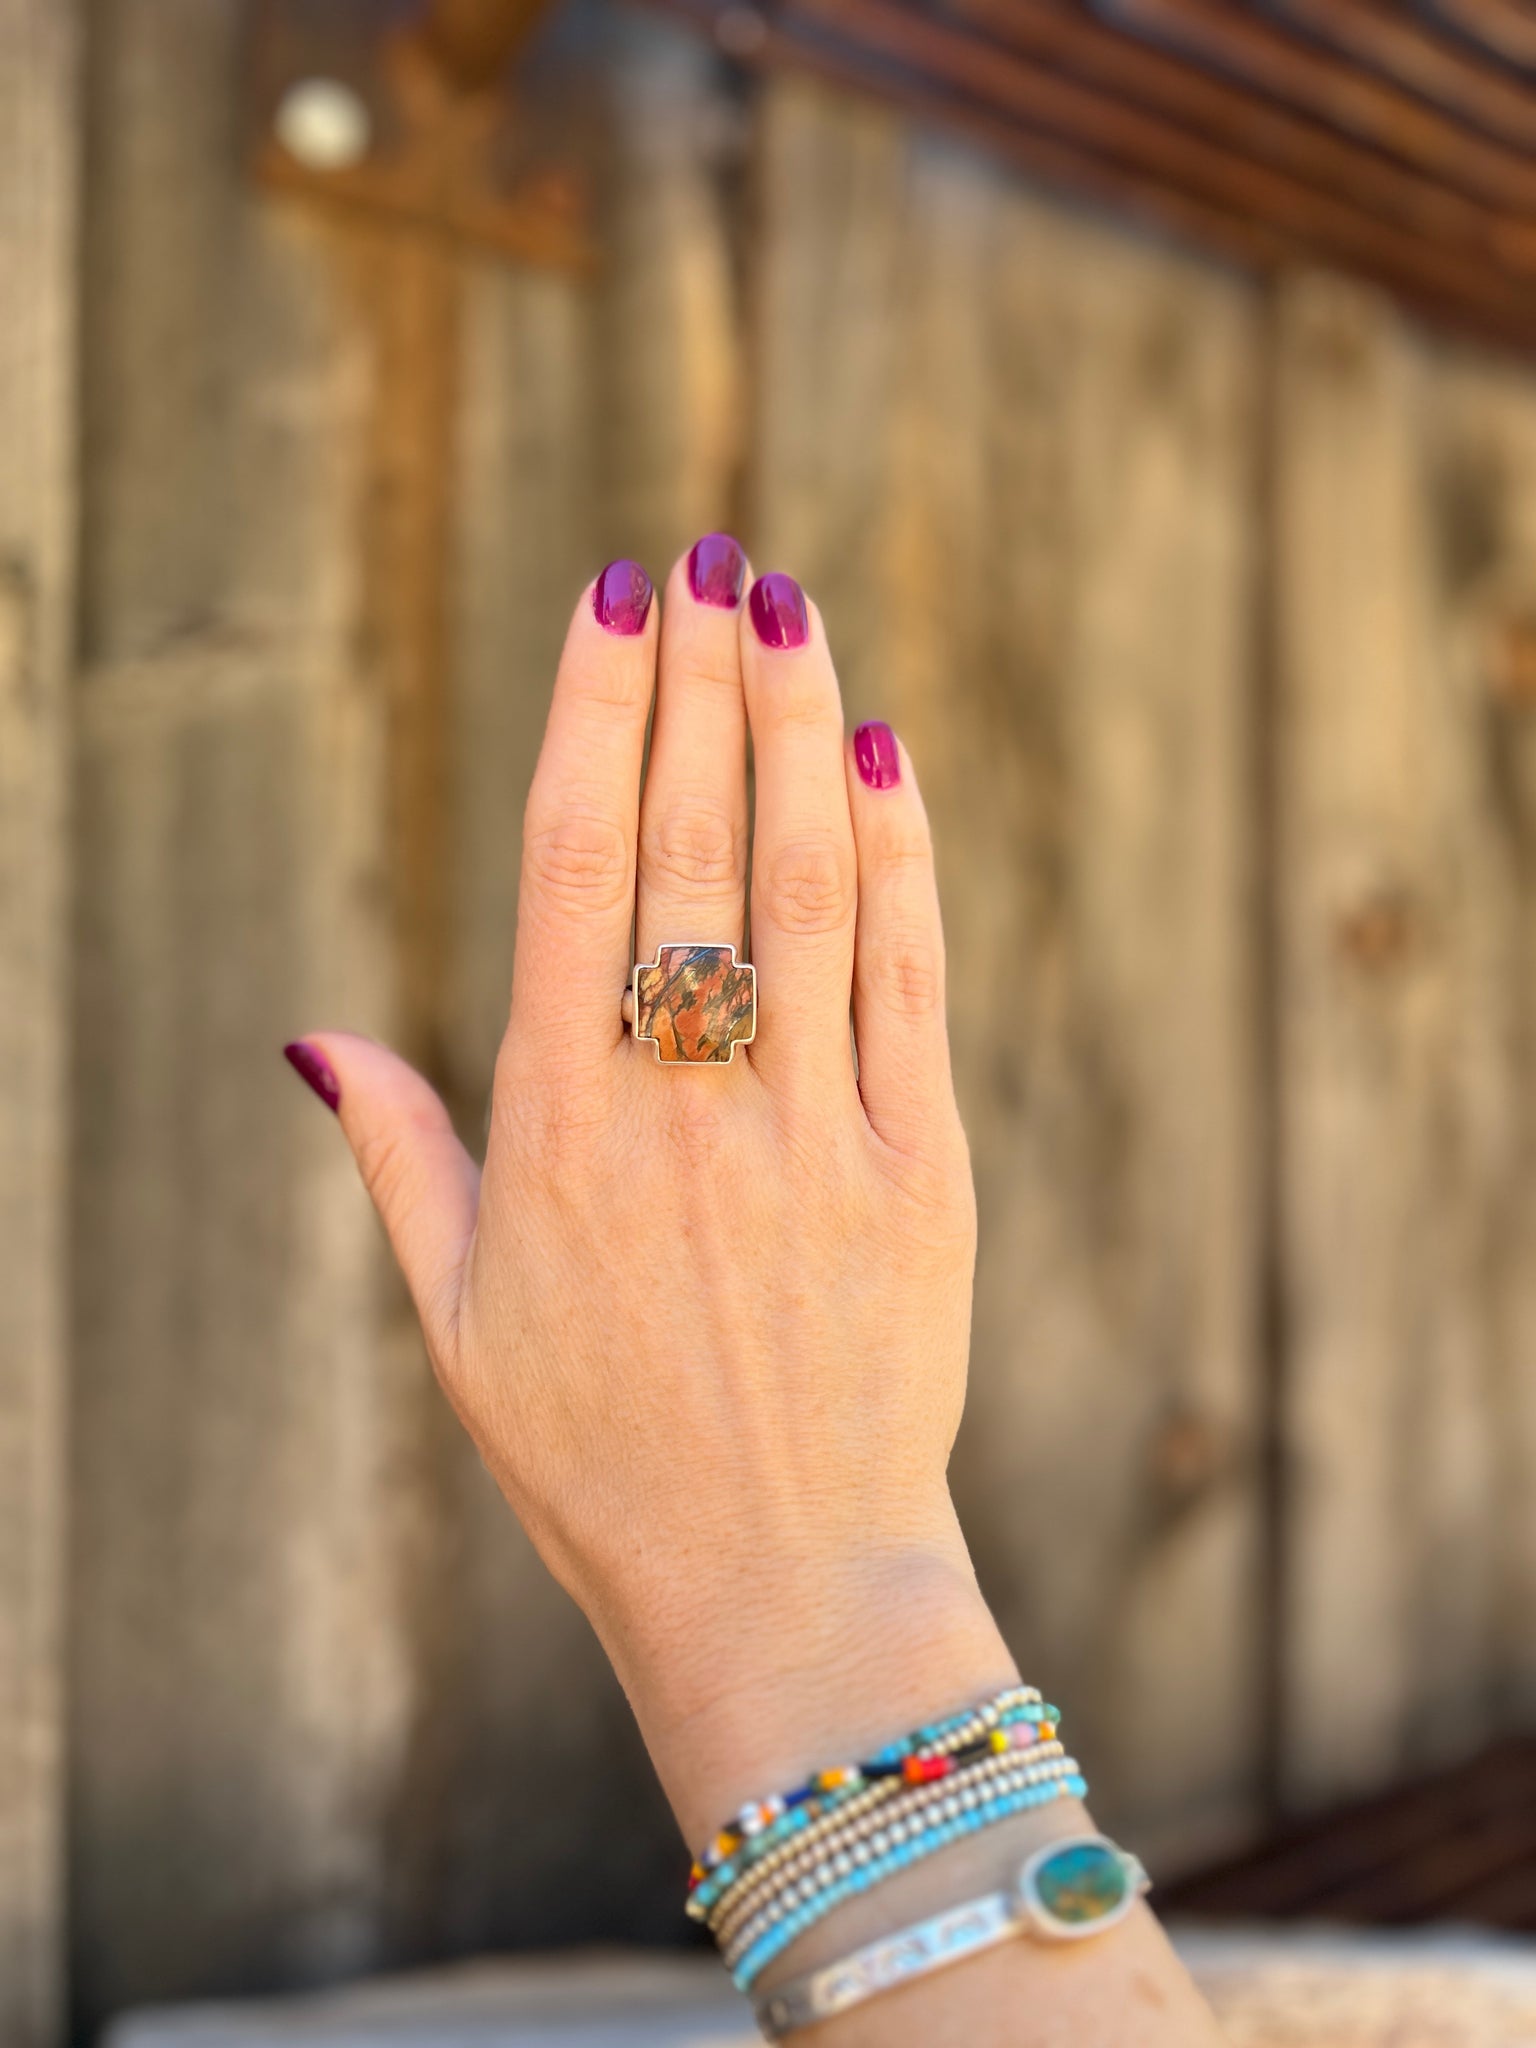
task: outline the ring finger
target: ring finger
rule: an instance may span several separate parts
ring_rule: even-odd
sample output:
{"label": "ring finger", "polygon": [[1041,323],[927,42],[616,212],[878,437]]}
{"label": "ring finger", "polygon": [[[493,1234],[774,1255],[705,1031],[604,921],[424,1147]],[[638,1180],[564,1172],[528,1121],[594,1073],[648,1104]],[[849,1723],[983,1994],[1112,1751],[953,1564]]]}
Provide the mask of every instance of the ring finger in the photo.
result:
{"label": "ring finger", "polygon": [[744,551],[727,535],[704,537],[672,570],[664,598],[651,750],[640,815],[636,931],[638,960],[651,961],[659,944],[697,942],[741,945],[744,931],[748,829],[745,715],[737,615],[748,572]]}

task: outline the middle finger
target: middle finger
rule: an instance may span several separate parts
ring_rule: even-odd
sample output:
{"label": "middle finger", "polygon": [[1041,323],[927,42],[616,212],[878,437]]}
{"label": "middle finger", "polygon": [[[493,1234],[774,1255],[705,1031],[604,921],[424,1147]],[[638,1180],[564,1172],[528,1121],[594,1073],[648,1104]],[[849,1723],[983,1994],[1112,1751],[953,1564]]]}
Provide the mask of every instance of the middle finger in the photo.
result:
{"label": "middle finger", "polygon": [[660,943],[742,944],[744,926],[748,828],[745,715],[737,614],[748,571],[744,552],[728,535],[707,535],[672,569],[664,602],[650,758],[640,811],[636,924],[638,961],[651,962]]}

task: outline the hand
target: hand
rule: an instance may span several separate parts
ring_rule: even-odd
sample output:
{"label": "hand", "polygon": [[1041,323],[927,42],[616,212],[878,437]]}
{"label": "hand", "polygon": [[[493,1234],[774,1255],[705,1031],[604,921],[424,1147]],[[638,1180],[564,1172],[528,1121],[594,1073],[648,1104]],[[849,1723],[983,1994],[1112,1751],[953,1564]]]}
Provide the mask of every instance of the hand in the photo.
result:
{"label": "hand", "polygon": [[[734,544],[715,536],[674,567],[660,608],[635,565],[614,564],[575,607],[525,817],[515,973],[482,1178],[425,1081],[377,1045],[333,1032],[308,1038],[290,1056],[329,1067],[342,1125],[410,1285],[440,1382],[546,1563],[590,1617],[621,1675],[687,1835],[700,1838],[741,1799],[1012,1680],[1016,1672],[976,1589],[945,1481],[965,1388],[975,1208],[945,1039],[942,940],[929,838],[911,763],[884,726],[848,739],[821,617],[786,576],[766,578],[741,602],[747,566]],[[749,724],[757,774],[750,924],[759,995],[757,1038],[726,1066],[665,1065],[622,1027],[620,1003],[633,959],[650,960],[659,941],[742,941],[747,905]],[[642,753],[654,696],[654,736],[642,794]]]}

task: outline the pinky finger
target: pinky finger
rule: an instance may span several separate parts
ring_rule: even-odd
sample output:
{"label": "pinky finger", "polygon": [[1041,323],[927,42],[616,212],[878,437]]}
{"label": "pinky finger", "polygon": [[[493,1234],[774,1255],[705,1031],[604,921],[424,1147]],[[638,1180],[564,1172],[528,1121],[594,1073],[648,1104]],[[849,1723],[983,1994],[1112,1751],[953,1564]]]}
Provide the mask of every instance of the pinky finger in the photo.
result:
{"label": "pinky finger", "polygon": [[896,1150],[916,1155],[942,1150],[954,1135],[956,1120],[945,1012],[944,946],[928,823],[907,755],[888,725],[872,723],[859,726],[848,749],[848,783],[858,862],[858,903],[853,990],[854,1030],[864,1108],[875,1133]]}

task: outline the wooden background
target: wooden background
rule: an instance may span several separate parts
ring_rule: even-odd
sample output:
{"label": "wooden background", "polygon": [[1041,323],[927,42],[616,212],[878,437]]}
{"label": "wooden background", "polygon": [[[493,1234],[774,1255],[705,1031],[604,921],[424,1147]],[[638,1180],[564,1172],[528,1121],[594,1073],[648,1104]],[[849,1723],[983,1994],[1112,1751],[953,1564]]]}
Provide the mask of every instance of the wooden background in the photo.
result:
{"label": "wooden background", "polygon": [[751,86],[685,33],[591,0],[567,27],[599,129],[602,265],[590,282],[509,266],[259,192],[244,169],[244,25],[235,0],[0,0],[0,1831],[0,2044],[38,2048],[131,2002],[302,1984],[428,1957],[592,1935],[675,1940],[682,1853],[612,1680],[446,1418],[344,1147],[276,1057],[285,1037],[326,1022],[385,1034],[422,1061],[477,1129],[508,987],[520,808],[569,603],[605,557],[634,552],[656,571],[718,523],[808,583],[826,612],[853,716],[890,716],[917,756],[935,822],[952,947],[954,1034],[983,1214],[973,1390],[955,1481],[984,1577],[1023,1662],[1067,1707],[1103,1818],[1171,1872],[1292,1806],[1320,1803],[1531,1720],[1536,1694],[1536,371],[1421,331],[1366,288],[1319,273],[1264,286],[1055,199],[964,147],[832,90],[782,76]]}

